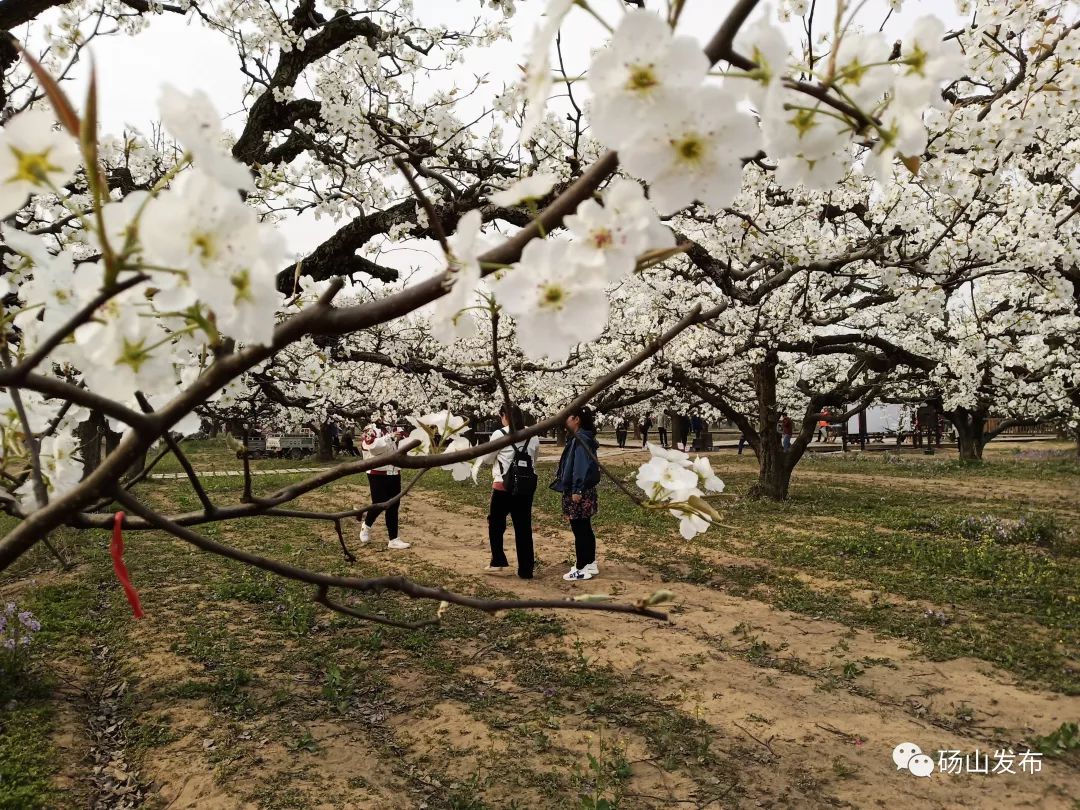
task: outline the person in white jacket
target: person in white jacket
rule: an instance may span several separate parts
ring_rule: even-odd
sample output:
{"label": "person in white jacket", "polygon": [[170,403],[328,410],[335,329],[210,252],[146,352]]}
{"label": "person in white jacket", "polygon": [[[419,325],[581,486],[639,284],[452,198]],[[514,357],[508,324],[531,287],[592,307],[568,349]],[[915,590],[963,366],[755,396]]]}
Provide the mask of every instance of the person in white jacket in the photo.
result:
{"label": "person in white jacket", "polygon": [[[401,478],[399,469],[390,464],[367,470],[371,501],[372,504],[380,504],[397,497],[401,491]],[[396,451],[398,441],[402,435],[401,431],[392,427],[382,428],[372,423],[364,431],[361,442],[361,449],[366,460],[392,454]],[[362,543],[370,542],[370,531],[379,515],[385,511],[385,522],[389,538],[388,549],[407,549],[411,545],[399,539],[399,502],[395,501],[392,505],[385,509],[375,508],[368,510],[363,516],[360,538]]]}
{"label": "person in white jacket", "polygon": [[[510,445],[482,458],[482,463],[493,463],[493,484],[488,518],[491,559],[484,573],[503,575],[509,572],[509,563],[505,554],[503,543],[508,515],[513,523],[517,561],[517,575],[524,580],[533,578],[535,560],[531,514],[535,489],[535,472],[539,449],[539,439],[534,436],[523,442]],[[490,435],[493,440],[524,429],[523,415],[517,405],[511,405],[508,410],[505,404],[499,411],[503,427]],[[515,464],[519,470],[527,470],[529,475],[515,476],[510,471]],[[515,481],[512,492],[509,484],[512,477]]]}

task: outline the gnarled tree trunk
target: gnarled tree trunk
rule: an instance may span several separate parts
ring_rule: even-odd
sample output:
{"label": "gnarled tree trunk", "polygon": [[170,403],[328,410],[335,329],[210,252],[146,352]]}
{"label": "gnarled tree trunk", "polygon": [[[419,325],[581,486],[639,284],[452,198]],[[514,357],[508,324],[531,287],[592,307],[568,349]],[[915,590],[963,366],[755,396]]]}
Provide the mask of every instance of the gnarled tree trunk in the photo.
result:
{"label": "gnarled tree trunk", "polygon": [[321,461],[330,461],[333,457],[333,447],[330,426],[326,423],[317,427],[317,459]]}
{"label": "gnarled tree trunk", "polygon": [[956,429],[958,445],[959,456],[962,461],[977,463],[982,461],[984,448],[986,443],[986,412],[982,410],[974,411],[964,408],[944,413]]}
{"label": "gnarled tree trunk", "polygon": [[777,500],[787,500],[794,457],[783,449],[782,438],[776,427],[779,417],[776,396],[776,368],[778,359],[775,353],[769,352],[761,363],[754,365],[753,376],[758,408],[758,443],[754,449],[759,462],[759,479],[748,492],[749,497]]}

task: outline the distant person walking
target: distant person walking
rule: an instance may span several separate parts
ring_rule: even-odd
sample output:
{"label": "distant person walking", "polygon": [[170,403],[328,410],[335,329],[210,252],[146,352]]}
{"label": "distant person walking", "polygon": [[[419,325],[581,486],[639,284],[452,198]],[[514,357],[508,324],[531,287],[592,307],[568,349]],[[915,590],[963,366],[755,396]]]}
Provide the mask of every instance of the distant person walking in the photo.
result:
{"label": "distant person walking", "polygon": [[[371,501],[372,504],[385,503],[401,494],[401,482],[400,471],[391,464],[367,470]],[[361,446],[365,460],[391,455],[397,450],[397,442],[402,433],[391,426],[383,428],[373,424],[366,428],[362,438]],[[385,523],[389,537],[388,548],[398,550],[410,548],[410,544],[403,541],[398,537],[399,525],[399,501],[395,502],[385,509]],[[384,511],[380,506],[367,511],[363,517],[360,539],[362,543],[370,542],[370,531],[376,520]]]}
{"label": "distant person walking", "polygon": [[668,440],[671,423],[671,419],[668,413],[662,411],[658,416],[658,433],[661,446],[666,449],[668,448]]}
{"label": "distant person walking", "polygon": [[[518,578],[532,579],[534,569],[534,549],[531,514],[536,486],[536,467],[539,449],[539,438],[534,436],[519,444],[512,444],[482,458],[484,463],[493,463],[493,482],[488,515],[490,562],[483,572],[496,575],[508,573],[509,566],[503,543],[508,515],[512,521],[514,531]],[[516,431],[524,430],[523,414],[518,406],[510,405],[509,412],[504,404],[499,413],[503,427],[493,432],[490,438],[494,440]]]}
{"label": "distant person walking", "polygon": [[598,494],[596,488],[600,481],[600,470],[595,456],[598,446],[595,436],[595,424],[592,412],[588,407],[578,407],[566,418],[566,426],[571,433],[561,456],[552,489],[562,494],[562,513],[569,522],[575,541],[575,564],[563,578],[569,581],[584,581],[600,575],[596,558],[596,540],[591,521],[598,510]]}
{"label": "distant person walking", "polygon": [[642,448],[646,447],[648,443],[648,435],[653,425],[653,420],[651,414],[646,414],[641,424]]}
{"label": "distant person walking", "polygon": [[817,437],[820,442],[828,442],[829,411],[826,408],[822,413],[822,418],[818,421],[817,428]]}
{"label": "distant person walking", "polygon": [[677,429],[675,439],[676,447],[680,450],[685,452],[689,450],[690,421],[690,417],[684,414],[680,414],[677,423]]}
{"label": "distant person walking", "polygon": [[616,419],[615,428],[616,436],[618,447],[625,448],[627,439],[628,429],[628,421],[625,415],[621,415]]}

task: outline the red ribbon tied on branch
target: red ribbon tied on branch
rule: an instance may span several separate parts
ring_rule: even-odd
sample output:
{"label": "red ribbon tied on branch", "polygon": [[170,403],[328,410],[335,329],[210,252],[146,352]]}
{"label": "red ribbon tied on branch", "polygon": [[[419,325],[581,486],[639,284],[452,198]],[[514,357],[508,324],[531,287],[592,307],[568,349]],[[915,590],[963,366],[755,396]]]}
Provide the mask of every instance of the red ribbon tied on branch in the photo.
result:
{"label": "red ribbon tied on branch", "polygon": [[114,571],[123,588],[128,601],[132,608],[135,618],[142,618],[143,612],[138,594],[131,582],[123,559],[124,547],[122,532],[122,526],[125,515],[123,511],[115,512],[113,533],[110,548]]}

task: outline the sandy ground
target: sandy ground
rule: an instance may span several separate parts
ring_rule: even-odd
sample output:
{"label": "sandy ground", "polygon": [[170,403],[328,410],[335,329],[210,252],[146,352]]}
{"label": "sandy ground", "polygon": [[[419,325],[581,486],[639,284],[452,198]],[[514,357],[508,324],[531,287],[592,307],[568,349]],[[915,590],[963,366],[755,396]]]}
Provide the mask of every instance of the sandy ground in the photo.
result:
{"label": "sandy ground", "polygon": [[[1080,699],[1031,689],[981,661],[966,659],[928,663],[902,644],[837,624],[776,610],[761,602],[728,596],[711,589],[678,584],[678,609],[669,624],[597,614],[570,621],[574,630],[564,643],[583,642],[592,654],[645,684],[662,684],[663,696],[682,695],[683,708],[697,714],[717,728],[723,742],[750,757],[744,764],[752,782],[747,806],[796,807],[797,785],[811,775],[829,782],[829,793],[854,807],[921,808],[1071,808],[1080,790],[1080,773],[1049,760],[1038,774],[940,774],[921,779],[896,769],[891,756],[895,745],[912,741],[934,756],[940,750],[995,754],[1001,739],[1018,739],[1080,717]],[[468,576],[487,564],[484,516],[446,511],[434,498],[421,496],[410,500],[404,516],[414,548],[384,559],[407,574],[412,560],[423,560]],[[498,585],[522,597],[572,596],[582,593],[618,593],[629,599],[647,595],[662,585],[651,571],[605,561],[604,550],[612,547],[610,539],[601,538],[601,578],[585,583],[566,583],[562,565],[547,564],[531,582],[500,576]],[[740,623],[781,651],[776,655],[798,657],[816,667],[840,666],[841,660],[888,658],[888,665],[869,666],[859,682],[872,696],[822,689],[813,677],[759,666],[721,649],[721,638],[737,646],[732,630]],[[547,561],[563,560],[572,542],[567,533],[537,536],[538,556]],[[975,721],[961,733],[934,725],[933,717],[948,716],[959,706],[972,706]],[[834,780],[832,763],[838,758],[856,767],[854,776]],[[453,716],[439,718],[440,725],[454,729]],[[671,800],[686,799],[672,786]],[[764,727],[754,718],[766,718],[771,724]]]}
{"label": "sandy ground", "polygon": [[[952,809],[1036,808],[1074,810],[1080,791],[1080,769],[1057,760],[1045,760],[1039,773],[937,774],[921,779],[894,766],[892,752],[898,744],[912,742],[936,759],[940,751],[990,755],[1016,741],[1080,718],[1080,699],[1038,690],[978,659],[930,662],[899,641],[682,582],[668,623],[601,613],[559,615],[571,632],[551,643],[611,666],[641,691],[706,722],[725,769],[715,775],[718,783],[738,780],[739,792],[705,805],[695,800],[697,786],[679,769],[662,768],[650,758],[639,737],[627,733],[624,742],[633,771],[627,785],[638,798],[623,800],[622,809],[659,807]],[[331,719],[308,726],[319,753],[290,750],[257,723],[226,743],[206,701],[142,708],[167,712],[179,739],[149,752],[140,774],[155,801],[147,806],[176,810],[252,810],[283,805],[242,800],[274,774],[287,774],[326,796],[318,810],[350,810],[412,807],[416,788],[397,760],[437,761],[462,780],[494,760],[504,772],[503,781],[484,794],[487,807],[556,807],[514,780],[512,739],[441,693],[438,679],[402,670],[392,706],[375,709],[362,725]],[[403,536],[414,544],[408,551],[388,553],[378,541],[360,548],[354,531],[349,544],[387,573],[429,571],[433,565],[478,584],[484,581],[523,598],[555,598],[602,592],[630,602],[666,586],[654,571],[610,560],[621,548],[619,538],[600,536],[600,578],[581,584],[561,580],[573,544],[569,531],[536,533],[539,568],[533,581],[482,575],[487,556],[485,515],[475,510],[448,510],[436,495],[420,492],[403,504]],[[144,687],[198,675],[196,665],[170,648],[170,635],[187,618],[159,611],[134,631],[142,654],[129,664]],[[497,656],[478,648],[470,674],[478,688],[510,700],[511,717],[535,717],[538,701],[506,681]],[[887,479],[857,472],[800,468],[800,480],[828,475],[838,487],[843,479],[926,490],[968,488],[973,501],[993,498],[993,489],[979,481]],[[549,732],[555,749],[583,754],[583,736],[593,727],[583,712]],[[318,697],[318,684],[285,682],[270,657],[258,674],[262,680],[298,699]],[[1041,506],[1077,510],[1075,499],[1059,487],[1023,493]],[[247,765],[223,781],[215,772],[216,756],[224,745],[236,746]],[[850,661],[863,661],[856,688],[827,686],[821,673],[839,673]],[[748,634],[771,645],[765,664],[747,658]],[[78,731],[65,717],[63,750],[79,751]],[[744,565],[755,562],[749,555],[713,560],[714,564]],[[558,754],[529,754],[550,767],[560,767]],[[972,719],[961,728],[944,721],[968,710]],[[632,461],[638,453],[605,450],[607,458]],[[799,659],[809,670],[791,671],[784,661]],[[837,583],[806,576],[812,586],[829,587]],[[321,532],[326,543],[336,544],[332,529]],[[754,464],[720,457],[724,464]],[[506,544],[513,563],[510,532]],[[283,641],[282,654],[295,642]]]}

